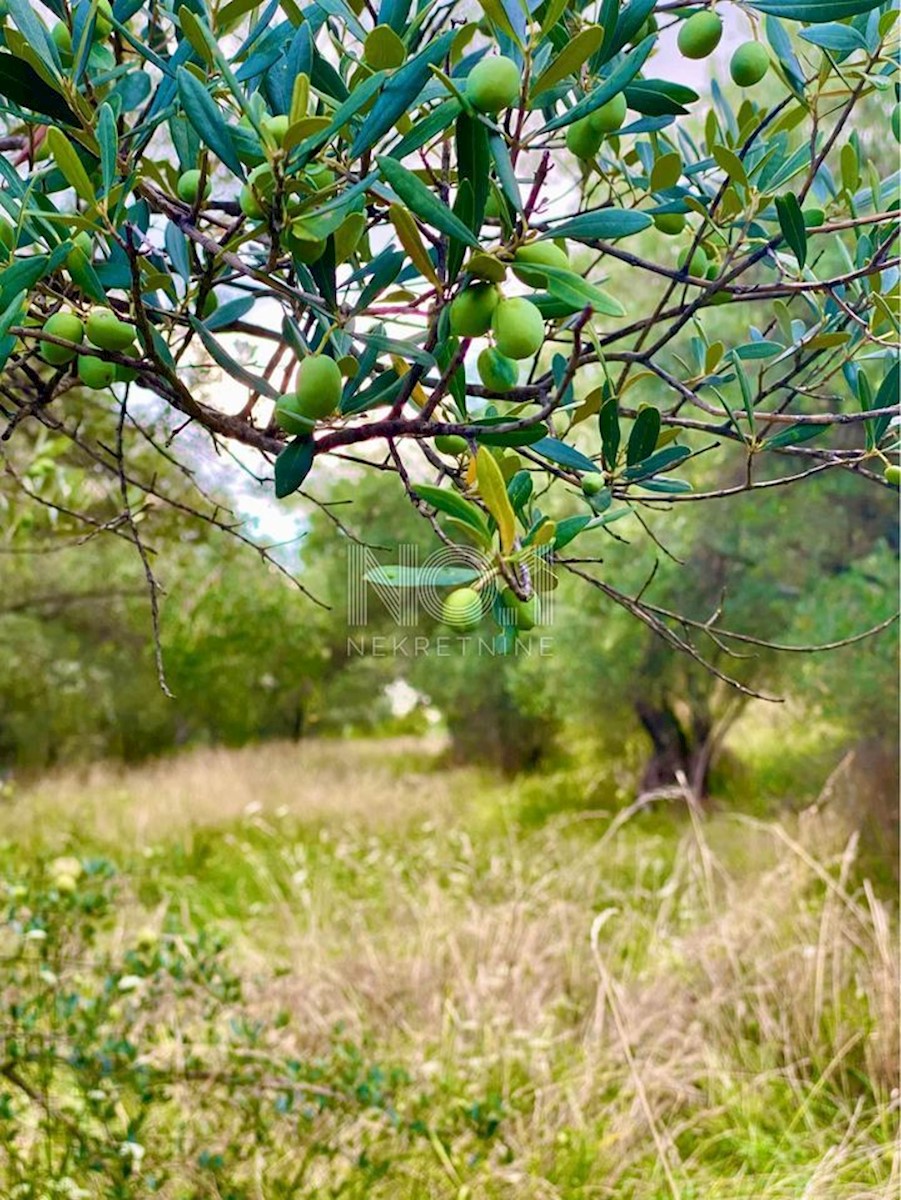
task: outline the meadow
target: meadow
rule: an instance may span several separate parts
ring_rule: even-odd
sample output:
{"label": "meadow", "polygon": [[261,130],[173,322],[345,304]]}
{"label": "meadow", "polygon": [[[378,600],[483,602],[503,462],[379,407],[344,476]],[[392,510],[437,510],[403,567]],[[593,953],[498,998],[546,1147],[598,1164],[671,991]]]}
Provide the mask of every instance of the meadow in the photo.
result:
{"label": "meadow", "polygon": [[0,813],[3,900],[2,1061],[0,1068],[0,1194],[10,1197],[350,1197],[485,1200],[724,1198],[887,1200],[898,1193],[897,961],[890,903],[867,875],[839,767],[814,803],[745,816],[720,804],[698,813],[675,792],[633,804],[608,774],[587,763],[514,780],[444,765],[440,743],[409,739],[200,750],[135,769],[95,767],[8,789]]}

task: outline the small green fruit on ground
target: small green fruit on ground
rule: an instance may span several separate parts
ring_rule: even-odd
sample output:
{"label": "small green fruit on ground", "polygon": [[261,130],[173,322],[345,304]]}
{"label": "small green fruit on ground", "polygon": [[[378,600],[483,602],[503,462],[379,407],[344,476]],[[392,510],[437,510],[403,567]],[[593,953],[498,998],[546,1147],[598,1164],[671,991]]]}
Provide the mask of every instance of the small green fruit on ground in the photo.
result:
{"label": "small green fruit on ground", "polygon": [[704,10],[696,13],[683,22],[679,30],[677,41],[678,47],[683,56],[692,59],[702,59],[708,57],[719,43],[723,32],[722,20],[715,12]]}
{"label": "small green fruit on ground", "polygon": [[517,278],[533,287],[545,287],[548,277],[539,270],[533,269],[532,264],[549,266],[569,270],[570,266],[567,253],[550,240],[540,240],[525,244],[516,251],[513,271]]}
{"label": "small green fruit on ground", "polygon": [[60,894],[73,894],[77,889],[77,880],[71,875],[64,872],[53,877],[52,881],[55,888]]}
{"label": "small green fruit on ground", "polygon": [[261,122],[261,128],[273,141],[278,147],[282,146],[284,139],[289,127],[289,116],[282,114],[265,117]]}
{"label": "small green fruit on ground", "polygon": [[298,369],[296,385],[296,393],[301,411],[304,415],[318,419],[330,415],[337,407],[341,398],[343,383],[340,369],[334,359],[324,355],[318,355],[303,359]]}
{"label": "small green fruit on ground", "polygon": [[[182,202],[191,205],[196,204],[199,198],[200,190],[201,171],[197,169],[192,169],[182,173],[177,182],[177,195]],[[207,178],[204,183],[203,200],[208,199],[211,191],[211,181]]]}
{"label": "small green fruit on ground", "polygon": [[678,235],[684,230],[686,223],[686,218],[685,214],[679,213],[660,213],[653,216],[654,226],[662,233],[669,235]]}
{"label": "small green fruit on ground", "polygon": [[469,286],[456,297],[450,307],[450,327],[453,334],[463,337],[483,336],[491,326],[492,317],[499,302],[499,293],[493,284],[487,283]]}
{"label": "small green fruit on ground", "polygon": [[595,132],[605,135],[614,133],[621,128],[625,121],[627,110],[627,102],[623,92],[619,92],[603,105],[589,115],[589,121]]}
{"label": "small green fruit on ground", "polygon": [[604,136],[595,130],[588,116],[574,122],[567,127],[566,138],[566,147],[579,159],[585,161],[595,159]]}
{"label": "small green fruit on ground", "polygon": [[116,378],[116,365],[93,356],[87,356],[81,355],[78,359],[77,369],[79,378],[87,387],[97,390],[108,387]]}
{"label": "small green fruit on ground", "polygon": [[445,599],[442,606],[442,619],[443,623],[461,631],[473,629],[479,625],[482,617],[482,603],[478,592],[468,586],[453,590]]}
{"label": "small green fruit on ground", "polygon": [[120,320],[109,308],[93,308],[84,327],[89,341],[99,348],[112,351],[124,351],[134,343],[135,331],[133,326]]}
{"label": "small green fruit on ground", "polygon": [[544,341],[545,331],[544,320],[539,309],[527,299],[517,297],[500,301],[495,309],[492,324],[496,345],[501,354],[512,359],[522,359],[529,358],[539,350]]}
{"label": "small green fruit on ground", "polygon": [[518,384],[519,376],[519,369],[516,362],[502,354],[495,347],[487,347],[480,352],[477,361],[477,370],[482,384],[491,391],[499,393],[506,393]]}
{"label": "small green fruit on ground", "polygon": [[[58,312],[49,317],[43,326],[43,331],[49,334],[77,344],[81,343],[84,333],[84,327],[81,321],[74,313]],[[50,343],[42,344],[41,353],[46,362],[56,366],[63,365],[71,361],[76,355],[77,351],[75,347],[70,349]]]}
{"label": "small green fruit on ground", "polygon": [[275,409],[275,419],[280,428],[293,435],[309,435],[313,430],[315,423],[315,418],[307,415],[301,411],[300,401],[295,393],[287,393],[278,399]]}
{"label": "small green fruit on ground", "polygon": [[435,449],[440,453],[452,457],[459,457],[468,452],[469,448],[467,441],[464,437],[456,435],[437,435],[434,441]]}
{"label": "small green fruit on ground", "polygon": [[466,81],[466,98],[477,111],[493,115],[514,104],[519,97],[521,85],[520,70],[512,60],[504,56],[498,55],[484,58],[471,69]]}
{"label": "small green fruit on ground", "polygon": [[884,478],[886,482],[894,486],[901,486],[901,466],[890,464],[884,469]]}
{"label": "small green fruit on ground", "polygon": [[733,80],[738,86],[745,88],[755,86],[766,74],[769,67],[769,57],[764,47],[759,42],[749,41],[739,46],[734,53],[730,62],[730,73]]}
{"label": "small green fruit on ground", "polygon": [[697,246],[689,258],[690,247],[683,248],[678,257],[678,265],[680,270],[685,269],[688,275],[695,278],[704,278],[710,264],[706,254],[701,246]]}
{"label": "small green fruit on ground", "polygon": [[595,496],[605,489],[606,483],[602,475],[598,474],[588,474],[583,477],[581,481],[581,486],[583,493],[587,496]]}

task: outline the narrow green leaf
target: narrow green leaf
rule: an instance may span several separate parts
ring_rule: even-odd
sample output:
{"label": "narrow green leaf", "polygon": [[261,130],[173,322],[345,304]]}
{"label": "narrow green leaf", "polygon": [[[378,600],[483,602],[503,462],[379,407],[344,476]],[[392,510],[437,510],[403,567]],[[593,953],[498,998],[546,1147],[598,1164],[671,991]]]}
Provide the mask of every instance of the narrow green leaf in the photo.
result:
{"label": "narrow green leaf", "polygon": [[601,45],[604,37],[604,31],[598,24],[581,30],[574,38],[565,44],[563,48],[539,76],[532,86],[529,94],[536,96],[568,77],[576,73]]}
{"label": "narrow green leaf", "polygon": [[575,273],[556,267],[542,266],[541,273],[547,277],[547,291],[557,299],[583,308],[589,306],[596,313],[613,317],[622,317],[625,313],[624,307],[610,295]]}
{"label": "narrow green leaf", "polygon": [[651,406],[640,410],[636,416],[627,446],[626,456],[627,466],[632,466],[646,459],[654,452],[660,432],[661,422],[659,410]]}
{"label": "narrow green leaf", "polygon": [[284,498],[298,490],[309,473],[313,463],[315,447],[311,437],[297,436],[279,453],[275,463],[275,494],[278,499]]}
{"label": "narrow green leaf", "polygon": [[457,519],[477,533],[481,540],[487,544],[491,542],[491,535],[483,513],[478,507],[455,491],[428,485],[416,485],[412,490],[431,507]]}
{"label": "narrow green leaf", "polygon": [[460,221],[438,197],[411,172],[390,156],[377,156],[377,163],[382,176],[401,200],[427,224],[454,238],[474,247],[479,245],[478,240],[464,223]]}
{"label": "narrow green leaf", "polygon": [[456,29],[443,34],[393,74],[386,85],[382,88],[375,104],[358,132],[350,151],[350,159],[357,158],[372,146],[391,129],[402,115],[411,111],[423,90],[431,78],[430,65],[440,63],[449,51],[456,36]]}
{"label": "narrow green leaf", "polygon": [[67,181],[81,198],[91,205],[96,204],[96,196],[88,175],[71,142],[57,127],[49,127],[47,137],[49,149],[61,172]]}
{"label": "narrow green leaf", "polygon": [[177,73],[177,86],[179,98],[185,114],[201,139],[234,174],[244,179],[244,169],[238,157],[231,132],[218,106],[202,84],[185,67],[179,67]]}
{"label": "narrow green leaf", "polygon": [[513,548],[515,541],[515,518],[501,471],[490,450],[483,446],[479,446],[476,458],[476,472],[479,494],[497,524],[502,552],[509,553]]}
{"label": "narrow green leaf", "polygon": [[733,183],[737,183],[744,188],[748,188],[748,178],[743,164],[736,153],[721,145],[714,145],[711,152],[713,158]]}
{"label": "narrow green leaf", "polygon": [[782,234],[797,259],[799,268],[803,268],[806,262],[807,246],[807,235],[801,208],[795,195],[789,192],[775,200],[775,205]]}
{"label": "narrow green leaf", "polygon": [[250,372],[230,356],[199,319],[194,314],[188,314],[188,320],[214,361],[230,376],[251,390],[276,401],[279,397],[279,393],[268,381]]}
{"label": "narrow green leaf", "polygon": [[589,242],[596,240],[612,240],[633,235],[649,227],[652,223],[652,218],[645,213],[626,209],[619,209],[611,207],[581,214],[563,221],[549,228],[542,236],[554,238],[560,237]]}
{"label": "narrow green leaf", "polygon": [[104,196],[109,193],[116,178],[117,172],[118,137],[116,123],[112,109],[107,102],[100,107],[97,124],[97,137],[101,159],[101,170]]}

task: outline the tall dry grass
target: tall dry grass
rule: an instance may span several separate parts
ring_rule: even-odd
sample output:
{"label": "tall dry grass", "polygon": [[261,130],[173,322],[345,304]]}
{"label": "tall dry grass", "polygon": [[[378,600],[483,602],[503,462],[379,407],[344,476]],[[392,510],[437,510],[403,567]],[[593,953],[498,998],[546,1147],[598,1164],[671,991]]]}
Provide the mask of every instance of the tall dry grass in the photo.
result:
{"label": "tall dry grass", "polygon": [[[560,815],[532,828],[520,819],[539,782],[498,783],[469,772],[436,771],[428,747],[400,744],[311,744],[200,752],[134,772],[57,778],[20,797],[2,819],[6,826],[69,843],[75,830],[149,855],[155,879],[179,893],[161,903],[194,903],[230,929],[248,984],[251,1015],[289,1014],[272,1038],[299,1055],[316,1054],[337,1025],[461,1105],[497,1095],[504,1111],[503,1132],[476,1166],[467,1138],[388,1178],[373,1197],[456,1196],[542,1200],[588,1197],[812,1200],[887,1200],[898,1195],[898,965],[895,911],[859,870],[857,831],[829,796],[799,816],[761,822],[733,813],[640,813],[624,824]],[[172,851],[201,847],[178,885]],[[147,914],[121,914],[122,936]],[[323,1190],[337,1183],[332,1163],[318,1181]]]}

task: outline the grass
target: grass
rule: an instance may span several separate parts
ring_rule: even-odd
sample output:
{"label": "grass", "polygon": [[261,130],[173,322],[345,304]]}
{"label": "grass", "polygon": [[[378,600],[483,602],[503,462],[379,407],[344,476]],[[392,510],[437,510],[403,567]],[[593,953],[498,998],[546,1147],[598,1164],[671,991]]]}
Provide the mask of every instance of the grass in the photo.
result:
{"label": "grass", "polygon": [[[139,1121],[111,1074],[94,1081],[111,1106],[96,1135],[141,1144],[139,1165],[89,1169],[64,1152],[67,1110],[86,1123],[92,1111],[70,1057],[52,1070],[43,1101],[9,1082],[11,1167],[0,1191],[11,1196],[332,1197],[414,1200],[744,1199],[864,1200],[898,1195],[897,963],[891,910],[860,871],[856,832],[830,803],[776,820],[719,811],[700,819],[668,800],[612,824],[619,801],[579,771],[508,782],[471,770],[439,769],[437,745],[401,740],[389,743],[317,743],[195,753],[126,773],[104,768],[47,779],[12,797],[0,811],[2,876],[19,899],[0,936],[21,955],[22,889],[31,888],[27,918],[59,922],[50,1014],[34,1019],[48,1038],[75,1037],[72,1013],[60,1018],[58,996],[72,980],[96,1007],[128,970],[142,981],[131,1011],[116,1000],[82,1037],[109,1049],[116,1020],[146,1069],[165,1059],[168,1082]],[[237,1056],[343,1097],[334,1108],[295,1109],[291,1086],[272,1086],[262,1073],[223,1091],[224,1062]],[[56,894],[48,861],[65,853],[89,866],[74,896]],[[15,996],[0,982],[5,1022],[22,1002],[22,973]],[[135,951],[148,924],[162,935],[158,950]],[[89,963],[76,948],[87,921],[94,932]]]}

